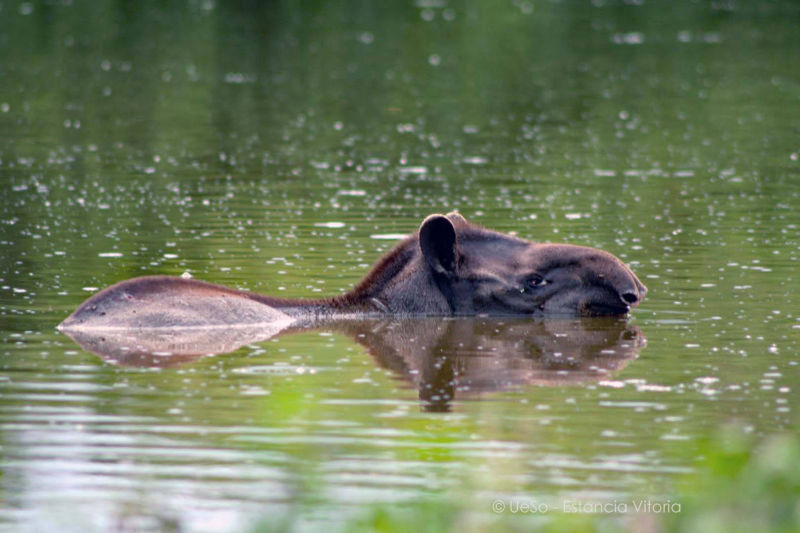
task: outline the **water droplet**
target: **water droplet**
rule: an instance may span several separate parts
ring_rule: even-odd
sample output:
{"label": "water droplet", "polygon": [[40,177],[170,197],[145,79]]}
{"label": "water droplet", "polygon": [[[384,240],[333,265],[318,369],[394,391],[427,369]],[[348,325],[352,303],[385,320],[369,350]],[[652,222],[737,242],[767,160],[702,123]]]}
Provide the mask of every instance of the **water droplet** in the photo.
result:
{"label": "water droplet", "polygon": [[632,45],[638,45],[644,43],[644,35],[639,32],[631,32],[627,33],[617,33],[612,36],[612,40],[615,44]]}
{"label": "water droplet", "polygon": [[347,225],[345,223],[336,221],[331,221],[333,222],[325,222],[315,223],[314,226],[317,227],[329,228],[334,229],[343,228]]}

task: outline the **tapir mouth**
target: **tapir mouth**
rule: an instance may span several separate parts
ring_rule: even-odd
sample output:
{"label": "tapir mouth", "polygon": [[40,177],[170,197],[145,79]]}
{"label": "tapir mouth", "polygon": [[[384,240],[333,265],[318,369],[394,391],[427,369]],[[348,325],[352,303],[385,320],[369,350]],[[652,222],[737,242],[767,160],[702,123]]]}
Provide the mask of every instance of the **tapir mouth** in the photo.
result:
{"label": "tapir mouth", "polygon": [[639,302],[638,293],[636,298],[626,298],[626,293],[620,293],[615,290],[607,288],[594,291],[594,292],[578,302],[577,309],[579,315],[591,317],[602,316],[622,316],[628,314],[633,306],[637,306]]}
{"label": "tapir mouth", "polygon": [[593,317],[622,316],[627,314],[630,310],[630,306],[621,303],[619,304],[615,304],[604,302],[588,302],[581,306],[578,313],[582,316]]}

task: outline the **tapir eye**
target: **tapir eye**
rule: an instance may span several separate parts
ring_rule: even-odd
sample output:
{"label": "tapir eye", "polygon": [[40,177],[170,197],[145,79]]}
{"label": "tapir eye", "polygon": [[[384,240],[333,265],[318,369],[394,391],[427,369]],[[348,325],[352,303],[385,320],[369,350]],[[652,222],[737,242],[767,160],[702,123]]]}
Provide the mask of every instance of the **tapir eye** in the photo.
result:
{"label": "tapir eye", "polygon": [[524,283],[525,290],[530,290],[541,287],[547,284],[547,281],[539,275],[534,275],[527,277]]}

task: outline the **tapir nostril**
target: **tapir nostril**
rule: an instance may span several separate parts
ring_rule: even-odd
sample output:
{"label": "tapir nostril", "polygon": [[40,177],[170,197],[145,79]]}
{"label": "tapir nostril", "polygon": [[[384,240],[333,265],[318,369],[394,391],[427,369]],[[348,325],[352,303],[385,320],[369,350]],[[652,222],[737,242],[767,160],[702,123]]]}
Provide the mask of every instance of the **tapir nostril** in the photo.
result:
{"label": "tapir nostril", "polygon": [[621,295],[621,297],[627,304],[632,305],[638,302],[639,299],[637,294],[632,292],[626,292]]}

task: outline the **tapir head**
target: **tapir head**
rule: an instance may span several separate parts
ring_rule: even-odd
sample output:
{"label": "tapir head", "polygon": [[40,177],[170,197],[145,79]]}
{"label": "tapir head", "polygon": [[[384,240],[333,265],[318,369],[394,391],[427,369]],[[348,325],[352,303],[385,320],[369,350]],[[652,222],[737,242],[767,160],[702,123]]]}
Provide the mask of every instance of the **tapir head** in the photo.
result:
{"label": "tapir head", "polygon": [[418,241],[424,265],[454,314],[461,315],[600,316],[624,315],[644,298],[647,289],[623,262],[608,252],[583,246],[533,243],[511,236],[484,229],[468,223],[459,213],[446,215],[431,215],[422,222],[418,235]]}

